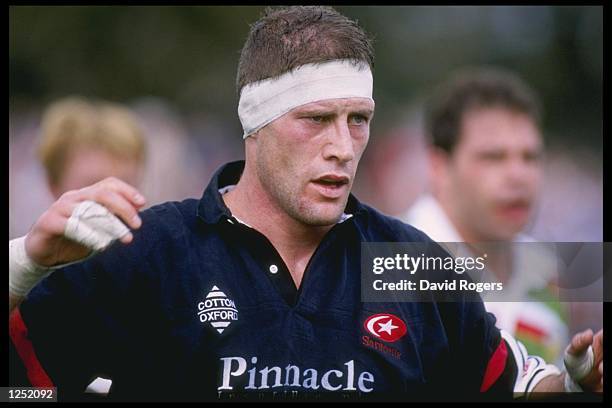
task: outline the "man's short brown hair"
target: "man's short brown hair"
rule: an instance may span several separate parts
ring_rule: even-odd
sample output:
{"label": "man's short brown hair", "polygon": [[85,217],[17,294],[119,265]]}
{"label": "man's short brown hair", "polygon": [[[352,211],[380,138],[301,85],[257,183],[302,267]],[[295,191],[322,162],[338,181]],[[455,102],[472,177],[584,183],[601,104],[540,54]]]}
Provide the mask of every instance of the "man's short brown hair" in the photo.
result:
{"label": "man's short brown hair", "polygon": [[540,123],[540,106],[536,96],[532,89],[515,74],[499,68],[486,67],[482,68],[471,68],[460,71],[453,75],[436,90],[426,107],[425,118],[426,132],[433,145],[451,154],[458,142],[464,116],[470,111],[486,108],[502,108],[510,111],[528,115],[538,127]]}
{"label": "man's short brown hair", "polygon": [[373,71],[373,52],[372,41],[359,25],[330,7],[316,6],[293,6],[282,8],[267,8],[261,18],[252,25],[247,39],[241,53],[236,82],[238,95],[245,85],[268,78],[273,78],[304,64],[324,62],[337,59],[347,59],[356,62],[366,62]]}

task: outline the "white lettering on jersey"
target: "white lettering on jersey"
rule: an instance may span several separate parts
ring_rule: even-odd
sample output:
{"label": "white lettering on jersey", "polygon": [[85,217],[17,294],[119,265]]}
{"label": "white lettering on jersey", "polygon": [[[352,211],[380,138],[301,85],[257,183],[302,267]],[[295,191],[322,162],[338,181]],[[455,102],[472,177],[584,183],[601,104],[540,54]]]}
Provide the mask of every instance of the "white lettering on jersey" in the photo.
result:
{"label": "white lettering on jersey", "polygon": [[221,334],[232,322],[238,320],[238,311],[234,301],[228,298],[224,292],[220,291],[217,286],[213,286],[211,290],[207,295],[205,299],[197,304],[199,320],[203,323],[207,322]]}
{"label": "white lettering on jersey", "polygon": [[239,378],[246,374],[248,375],[248,385],[243,389],[255,389],[259,390],[286,386],[299,387],[316,390],[321,388],[328,391],[360,391],[366,393],[373,391],[374,375],[366,371],[361,372],[357,380],[357,388],[355,388],[355,369],[353,360],[344,363],[345,370],[332,369],[324,372],[319,377],[319,370],[312,368],[303,370],[298,366],[290,364],[284,368],[276,366],[266,366],[258,370],[257,365],[257,356],[250,359],[252,367],[248,369],[247,360],[241,357],[224,357],[220,359],[222,363],[222,371],[221,384],[217,390],[234,390],[232,383],[233,376]]}

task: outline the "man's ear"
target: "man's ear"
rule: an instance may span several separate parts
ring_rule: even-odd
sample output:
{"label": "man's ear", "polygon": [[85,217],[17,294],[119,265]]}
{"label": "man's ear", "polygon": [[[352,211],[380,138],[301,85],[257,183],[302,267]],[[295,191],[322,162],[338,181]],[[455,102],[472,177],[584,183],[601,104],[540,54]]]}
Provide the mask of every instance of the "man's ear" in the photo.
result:
{"label": "man's ear", "polygon": [[247,141],[249,139],[255,140],[258,140],[259,134],[261,130],[260,128],[259,130],[258,130],[247,137]]}
{"label": "man's ear", "polygon": [[245,155],[245,159],[248,161],[250,157],[255,157],[256,155],[257,148],[258,144],[258,136],[259,132],[255,132],[257,133],[252,134],[245,139],[244,141]]}

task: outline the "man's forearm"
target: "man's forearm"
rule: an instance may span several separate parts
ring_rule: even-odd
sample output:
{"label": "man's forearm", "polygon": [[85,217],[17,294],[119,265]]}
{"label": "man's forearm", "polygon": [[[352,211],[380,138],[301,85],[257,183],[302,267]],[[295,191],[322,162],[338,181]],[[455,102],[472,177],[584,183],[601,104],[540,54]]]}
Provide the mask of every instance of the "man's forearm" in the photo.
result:
{"label": "man's forearm", "polygon": [[[542,379],[534,388],[530,394],[529,399],[537,399],[540,393],[560,393],[564,392],[564,380],[566,373],[562,372],[561,374],[555,375],[550,375]],[[550,394],[544,394],[539,396],[546,396],[546,395],[550,396]]]}

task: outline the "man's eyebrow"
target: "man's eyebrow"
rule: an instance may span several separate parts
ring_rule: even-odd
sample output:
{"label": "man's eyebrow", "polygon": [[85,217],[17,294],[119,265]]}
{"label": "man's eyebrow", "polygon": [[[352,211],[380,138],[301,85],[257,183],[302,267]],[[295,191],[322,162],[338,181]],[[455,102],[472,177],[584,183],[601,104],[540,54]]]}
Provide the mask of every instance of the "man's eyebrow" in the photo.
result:
{"label": "man's eyebrow", "polygon": [[372,116],[374,114],[374,110],[372,109],[365,108],[363,109],[356,109],[350,113],[353,114],[357,114],[362,115],[368,117]]}
{"label": "man's eyebrow", "polygon": [[316,115],[322,116],[327,115],[336,114],[331,109],[327,109],[322,107],[312,107],[310,108],[303,108],[296,110],[296,114]]}

